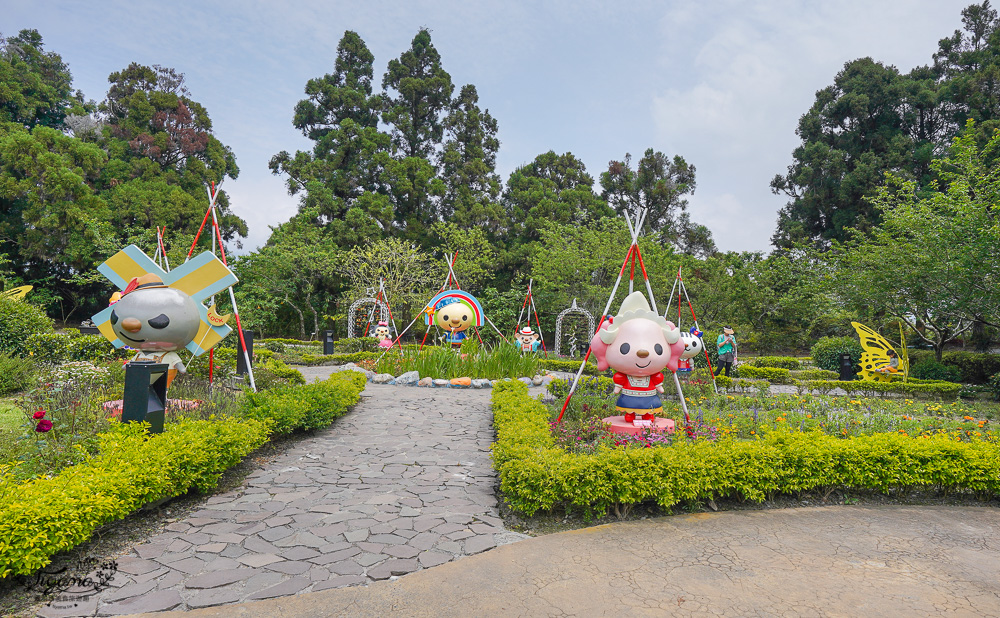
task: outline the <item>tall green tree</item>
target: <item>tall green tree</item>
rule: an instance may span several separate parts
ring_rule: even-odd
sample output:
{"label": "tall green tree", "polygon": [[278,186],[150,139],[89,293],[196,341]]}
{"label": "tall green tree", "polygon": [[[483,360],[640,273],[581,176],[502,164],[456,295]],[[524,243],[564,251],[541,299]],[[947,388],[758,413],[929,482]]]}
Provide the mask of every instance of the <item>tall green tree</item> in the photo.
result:
{"label": "tall green tree", "polygon": [[468,229],[477,228],[483,229],[495,237],[506,224],[503,211],[500,204],[501,182],[495,171],[496,156],[500,143],[497,137],[498,123],[489,113],[478,106],[479,97],[474,85],[465,85],[451,105],[449,113],[443,123],[447,136],[439,157],[440,174],[445,186],[445,192],[441,200],[441,214],[445,219]]}
{"label": "tall green tree", "polygon": [[993,163],[1000,154],[1000,134],[995,134],[982,149],[977,144],[977,129],[970,119],[965,131],[955,140],[947,157],[935,161],[932,165],[944,189],[927,195],[920,193],[915,182],[897,176],[891,177],[889,185],[880,189],[874,201],[881,214],[881,224],[858,234],[837,251],[838,288],[845,299],[860,310],[894,316],[907,322],[919,337],[934,347],[938,360],[946,343],[967,331],[977,322],[987,326],[1000,326],[1000,225],[996,206],[1000,198],[1000,169]]}
{"label": "tall green tree", "polygon": [[914,143],[903,126],[902,109],[907,85],[896,69],[866,57],[847,63],[832,85],[817,92],[814,106],[800,118],[797,132],[803,143],[793,151],[794,161],[785,175],[777,175],[771,182],[772,191],[792,198],[779,213],[777,230],[772,238],[774,246],[790,248],[797,242],[808,241],[825,247],[831,240],[845,240],[848,228],[868,226],[877,223],[877,215],[865,197],[873,195],[887,170],[910,171]]}
{"label": "tall green tree", "polygon": [[390,136],[378,129],[379,116],[385,105],[385,96],[372,93],[374,57],[359,35],[347,30],[338,45],[333,72],[308,81],[305,90],[308,97],[296,105],[293,123],[304,135],[315,142],[311,152],[297,151],[294,156],[284,150],[273,157],[268,165],[274,174],[287,174],[289,195],[302,195],[301,211],[316,213],[317,222],[325,225],[333,241],[340,247],[348,247],[368,239],[383,237],[393,231],[394,219],[385,167],[390,164]]}
{"label": "tall green tree", "polygon": [[82,95],[73,96],[71,72],[58,53],[45,51],[42,36],[35,29],[24,29],[17,36],[6,38],[0,36],[0,122],[12,122],[30,128],[40,125],[55,128],[61,128],[66,115],[71,111],[82,111]]}
{"label": "tall green tree", "polygon": [[623,161],[611,161],[607,171],[601,174],[602,197],[620,214],[627,213],[632,217],[641,209],[647,209],[646,224],[661,241],[682,250],[700,253],[712,253],[715,249],[710,233],[706,227],[693,224],[686,212],[688,201],[683,197],[696,189],[695,166],[688,164],[682,156],[676,154],[672,159],[663,153],[650,148],[646,150],[633,171],[631,155],[627,153]]}
{"label": "tall green tree", "polygon": [[991,7],[989,0],[985,0],[982,4],[972,4],[961,11],[963,30],[956,30],[952,35],[941,40],[937,51],[934,55],[934,66],[940,76],[943,113],[948,123],[948,138],[956,135],[964,126],[968,119],[975,120],[980,131],[979,136],[981,143],[988,141],[996,129],[1000,127],[1000,35],[997,11]]}
{"label": "tall green tree", "polygon": [[518,272],[525,274],[530,271],[532,256],[538,247],[543,227],[547,224],[588,225],[600,219],[613,216],[614,212],[601,197],[594,192],[594,179],[586,170],[585,164],[569,152],[558,154],[552,150],[537,156],[533,161],[514,170],[509,177],[503,199],[507,225],[501,237],[504,271],[512,278]]}

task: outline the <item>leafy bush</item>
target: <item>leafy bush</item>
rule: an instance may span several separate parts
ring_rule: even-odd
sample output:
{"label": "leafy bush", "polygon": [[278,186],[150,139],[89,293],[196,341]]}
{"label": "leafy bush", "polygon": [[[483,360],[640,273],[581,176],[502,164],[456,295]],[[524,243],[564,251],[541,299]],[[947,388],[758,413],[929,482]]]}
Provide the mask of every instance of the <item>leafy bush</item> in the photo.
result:
{"label": "leafy bush", "polygon": [[[552,358],[548,359],[539,356],[538,361],[538,367],[542,369],[546,369],[550,371],[557,371],[575,373],[579,370],[582,361],[566,360]],[[602,372],[598,371],[596,365],[592,360],[588,360],[583,372],[584,375],[601,375]]]}
{"label": "leafy bush", "polygon": [[265,349],[276,353],[282,353],[286,352],[287,344],[282,341],[271,340],[264,342],[263,346]]}
{"label": "leafy bush", "polygon": [[22,300],[0,297],[0,352],[15,356],[28,356],[30,351],[26,344],[30,336],[36,333],[45,333],[54,331],[53,321],[40,309]]}
{"label": "leafy bush", "polygon": [[283,338],[267,338],[265,339],[258,340],[258,342],[265,345],[273,342],[290,345],[311,346],[322,346],[322,341],[304,341],[295,339]]}
{"label": "leafy bush", "polygon": [[[237,350],[233,348],[215,348],[212,371],[213,380],[225,380],[232,377],[235,373]],[[209,353],[205,353],[192,359],[187,366],[188,373],[195,377],[207,381],[209,377]]]}
{"label": "leafy bush", "polygon": [[123,349],[116,349],[103,335],[79,335],[71,337],[68,346],[69,359],[76,361],[96,361],[109,358],[125,359],[134,356],[134,351]]}
{"label": "leafy bush", "polygon": [[995,444],[983,441],[959,442],[948,436],[933,436],[919,440],[895,433],[882,433],[842,439],[819,432],[771,431],[759,439],[682,442],[663,448],[603,448],[591,454],[572,454],[555,446],[544,405],[530,397],[524,384],[512,382],[495,385],[492,397],[497,438],[492,450],[503,494],[513,510],[526,515],[558,506],[582,509],[587,516],[604,514],[611,507],[653,501],[666,510],[683,501],[701,501],[731,496],[759,502],[776,493],[860,489],[883,491],[921,487],[973,491],[988,496],[1000,493],[1000,455]]}
{"label": "leafy bush", "polygon": [[781,368],[791,370],[797,370],[801,368],[800,362],[795,357],[771,356],[763,356],[759,357],[752,357],[744,360],[742,364],[744,366]]}
{"label": "leafy bush", "polygon": [[336,418],[342,415],[359,400],[360,393],[365,387],[367,380],[363,373],[352,371],[342,371],[334,374],[324,381],[302,386],[289,387],[279,386],[269,390],[246,394],[239,413],[241,417],[256,419],[266,423],[274,434],[283,435],[298,430],[315,429],[328,426]]}
{"label": "leafy bush", "polygon": [[266,424],[251,420],[230,420],[225,422],[187,421],[168,425],[162,434],[146,436],[144,425],[132,423],[121,425],[100,437],[100,454],[51,478],[41,478],[18,484],[6,468],[0,482],[0,579],[13,574],[27,575],[49,564],[53,555],[84,542],[103,524],[126,516],[145,504],[185,493],[192,487],[204,492],[214,487],[222,473],[267,440]]}
{"label": "leafy bush", "polygon": [[848,395],[875,396],[886,394],[896,394],[904,396],[916,396],[923,395],[935,397],[945,400],[955,400],[961,388],[960,384],[947,382],[917,381],[904,382],[900,381],[887,382],[862,380],[854,381],[824,380],[807,380],[797,383],[809,390],[818,392],[825,395],[838,388],[844,390]]}
{"label": "leafy bush", "polygon": [[796,380],[839,380],[839,373],[835,371],[831,371],[823,369],[809,369],[805,370],[791,371],[791,377]]}
{"label": "leafy bush", "polygon": [[[967,352],[963,351],[944,352],[941,361],[944,365],[955,368],[959,371],[958,381],[969,384],[986,384],[992,375],[1000,372],[1000,355],[996,354]],[[921,364],[929,360],[936,360],[933,351],[925,350],[910,350],[908,353],[911,367]]]}
{"label": "leafy bush", "polygon": [[863,350],[858,339],[853,337],[822,337],[811,349],[811,355],[817,367],[827,370],[839,372],[840,362],[840,354],[849,353],[853,363],[855,375],[860,369],[860,361]]}
{"label": "leafy bush", "polygon": [[335,351],[339,354],[359,352],[379,352],[378,341],[375,337],[360,337],[358,338],[343,338],[336,341],[334,345]]}
{"label": "leafy bush", "polygon": [[69,358],[69,347],[71,338],[70,334],[50,332],[52,333],[36,333],[29,336],[25,345],[29,355],[40,362],[56,364],[65,361]]}
{"label": "leafy bush", "polygon": [[35,364],[31,359],[7,356],[9,355],[0,352],[0,396],[28,389],[32,385],[36,372]]}
{"label": "leafy bush", "polygon": [[738,369],[738,374],[740,378],[755,379],[763,379],[775,384],[791,384],[792,380],[789,369],[766,366],[741,365]]}
{"label": "leafy bush", "polygon": [[960,382],[961,371],[956,367],[943,364],[934,360],[925,360],[910,368],[910,375],[918,379],[953,382]]}
{"label": "leafy bush", "polygon": [[300,385],[305,384],[305,380],[301,372],[274,358],[259,359],[253,368],[255,383],[258,389],[269,389],[281,385]]}
{"label": "leafy bush", "polygon": [[1000,401],[1000,372],[991,377],[988,383],[990,389],[997,401]]}

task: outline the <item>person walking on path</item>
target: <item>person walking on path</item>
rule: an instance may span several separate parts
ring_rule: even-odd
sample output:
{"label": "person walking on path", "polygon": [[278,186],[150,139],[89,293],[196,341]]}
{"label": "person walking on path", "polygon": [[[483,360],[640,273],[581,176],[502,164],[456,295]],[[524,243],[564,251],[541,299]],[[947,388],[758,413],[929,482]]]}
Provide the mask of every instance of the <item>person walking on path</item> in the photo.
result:
{"label": "person walking on path", "polygon": [[724,369],[726,377],[729,377],[735,360],[736,348],[736,342],[733,329],[726,325],[723,329],[723,334],[720,334],[717,340],[718,358],[718,367],[715,376],[721,375]]}

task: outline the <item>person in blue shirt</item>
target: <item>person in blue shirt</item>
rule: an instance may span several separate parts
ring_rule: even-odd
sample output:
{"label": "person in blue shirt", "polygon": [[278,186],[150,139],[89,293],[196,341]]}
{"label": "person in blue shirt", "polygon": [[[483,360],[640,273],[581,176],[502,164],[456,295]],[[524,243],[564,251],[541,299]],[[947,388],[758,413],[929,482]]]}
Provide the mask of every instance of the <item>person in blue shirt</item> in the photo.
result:
{"label": "person in blue shirt", "polygon": [[718,361],[718,366],[715,375],[721,375],[724,370],[727,377],[728,377],[734,364],[737,347],[734,331],[731,327],[725,326],[722,333],[717,337]]}

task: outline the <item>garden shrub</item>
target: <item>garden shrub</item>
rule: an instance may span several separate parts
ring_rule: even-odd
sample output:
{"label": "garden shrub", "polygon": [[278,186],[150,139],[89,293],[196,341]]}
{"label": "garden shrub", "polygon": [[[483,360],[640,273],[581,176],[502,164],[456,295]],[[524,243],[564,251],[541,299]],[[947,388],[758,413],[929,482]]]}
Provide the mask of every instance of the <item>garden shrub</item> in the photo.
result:
{"label": "garden shrub", "polygon": [[1000,373],[995,374],[989,379],[988,384],[990,390],[994,396],[997,401],[1000,401]]}
{"label": "garden shrub", "polygon": [[36,333],[29,336],[25,346],[30,356],[40,362],[55,364],[65,361],[69,358],[69,347],[71,338],[70,334],[50,332],[51,333]]}
{"label": "garden shrub", "polygon": [[335,341],[334,347],[335,351],[339,354],[361,352],[379,352],[378,341],[375,337],[360,337],[358,338],[342,338]]}
{"label": "garden shrub", "polygon": [[68,359],[76,361],[96,361],[111,358],[125,359],[133,357],[136,352],[122,348],[117,350],[103,335],[77,335],[71,337],[68,343]]}
{"label": "garden shrub", "polygon": [[910,375],[914,378],[928,380],[954,382],[959,382],[961,377],[961,372],[957,367],[949,366],[931,359],[922,362],[910,368]]}
{"label": "garden shrub", "polygon": [[15,356],[28,356],[30,351],[26,344],[30,336],[36,333],[45,333],[54,331],[53,321],[40,309],[22,300],[0,297],[0,352]]}
{"label": "garden shrub", "polygon": [[277,343],[289,345],[304,346],[322,346],[322,341],[304,341],[295,339],[283,338],[267,338],[258,340],[257,343],[260,343],[264,345],[271,343]]}
{"label": "garden shrub", "polygon": [[591,454],[572,454],[555,446],[544,405],[530,397],[524,384],[513,382],[495,385],[492,397],[497,438],[492,448],[494,463],[499,473],[501,490],[512,509],[527,516],[558,506],[580,509],[588,516],[605,514],[610,507],[653,501],[666,510],[683,501],[697,501],[733,497],[761,502],[776,493],[857,489],[881,490],[923,488],[971,490],[987,496],[1000,493],[1000,449],[986,441],[960,442],[945,436],[916,439],[890,432],[843,439],[817,432],[773,431],[754,440],[736,440],[680,442],[668,447],[644,448],[603,448]]}
{"label": "garden shrub", "polygon": [[263,347],[267,350],[277,353],[285,353],[287,348],[287,344],[281,341],[270,340],[263,343]]}
{"label": "garden shrub", "polygon": [[[212,371],[213,380],[225,380],[232,377],[235,373],[237,350],[233,348],[217,348],[214,353],[214,361]],[[209,380],[209,360],[210,356],[208,352],[193,358],[187,365],[187,372],[193,376],[203,380]]]}
{"label": "garden shrub", "polygon": [[[538,361],[539,368],[554,371],[576,373],[580,368],[583,359],[577,360],[549,359],[539,356]],[[592,360],[588,360],[583,372],[584,375],[600,375],[603,373],[598,371],[596,365]]]}
{"label": "garden shrub", "polygon": [[[992,375],[1000,372],[1000,354],[978,353],[962,351],[943,352],[941,363],[947,366],[955,368],[959,371],[958,381],[969,384],[986,384]],[[911,368],[930,360],[935,360],[934,352],[929,350],[909,350],[908,354]]]}
{"label": "garden shrub", "polygon": [[795,357],[773,356],[750,357],[743,361],[742,366],[765,367],[781,368],[791,370],[797,370],[801,368],[800,362]]}
{"label": "garden shrub", "polygon": [[831,371],[823,369],[808,369],[804,370],[792,371],[790,376],[795,380],[839,380],[839,373],[835,371]]}
{"label": "garden shrub", "polygon": [[[606,395],[612,392],[614,385],[612,378],[604,376],[581,376],[574,393],[574,397],[578,394],[591,395],[589,394]],[[552,379],[547,388],[548,392],[557,400],[563,400],[568,394],[573,380],[557,379]]]}
{"label": "garden shrub", "polygon": [[822,369],[839,372],[840,362],[840,354],[849,353],[853,362],[853,370],[855,374],[860,370],[860,361],[863,350],[857,337],[822,337],[811,349],[811,355],[816,366]]}
{"label": "garden shrub", "polygon": [[101,436],[100,455],[66,469],[52,478],[40,478],[17,485],[7,468],[0,481],[0,579],[13,574],[28,575],[49,564],[53,555],[84,542],[103,524],[126,516],[148,503],[186,493],[191,488],[206,491],[214,487],[222,473],[267,440],[266,424],[257,421],[228,419],[224,422],[186,421],[167,425],[163,434],[146,435],[144,425],[132,423],[117,426]]}
{"label": "garden shrub", "polygon": [[283,435],[298,430],[316,429],[328,426],[336,418],[342,415],[359,400],[360,394],[367,382],[365,375],[354,371],[342,371],[334,374],[324,381],[302,386],[281,386],[255,393],[246,393],[239,412],[241,418],[253,418],[267,423],[274,434]]}
{"label": "garden shrub", "polygon": [[277,359],[271,358],[260,358],[258,353],[258,361],[253,368],[255,383],[258,389],[269,389],[279,385],[305,385],[305,379],[300,371]]}
{"label": "garden shrub", "polygon": [[12,393],[27,390],[33,383],[36,372],[36,367],[33,361],[27,358],[13,357],[0,352],[0,397]]}
{"label": "garden shrub", "polygon": [[789,369],[765,366],[741,365],[738,369],[738,374],[740,378],[755,379],[763,379],[775,384],[791,384],[792,380]]}
{"label": "garden shrub", "polygon": [[903,396],[918,396],[923,395],[937,397],[943,400],[954,400],[958,395],[962,385],[956,383],[933,381],[911,381],[907,382],[897,381],[888,382],[863,380],[851,381],[827,380],[806,380],[798,383],[811,391],[815,391],[825,395],[838,388],[844,390],[848,395],[873,396],[888,394],[897,394]]}

